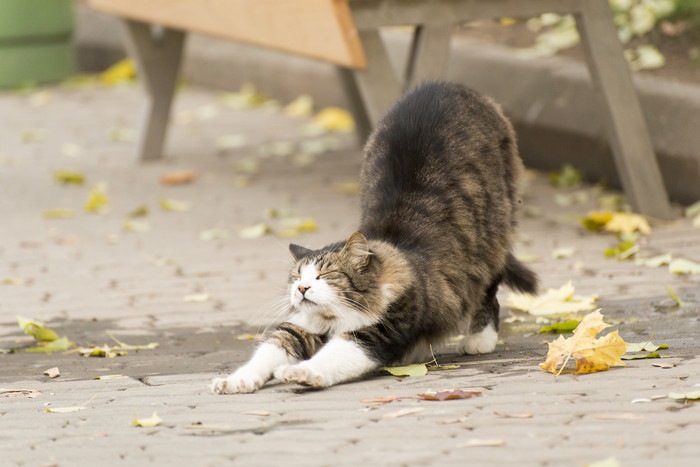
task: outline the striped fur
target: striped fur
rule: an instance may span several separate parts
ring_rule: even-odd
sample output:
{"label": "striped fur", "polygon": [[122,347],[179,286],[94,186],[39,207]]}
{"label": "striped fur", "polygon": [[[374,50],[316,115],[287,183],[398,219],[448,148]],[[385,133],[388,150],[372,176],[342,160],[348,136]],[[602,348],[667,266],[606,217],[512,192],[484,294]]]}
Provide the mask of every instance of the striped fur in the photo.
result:
{"label": "striped fur", "polygon": [[[524,292],[536,292],[536,275],[515,259],[511,253],[519,201],[519,180],[523,170],[513,129],[497,105],[463,86],[433,81],[417,87],[397,102],[385,115],[366,144],[361,176],[362,217],[359,229],[346,240],[314,251],[297,245],[289,246],[295,261],[290,273],[290,307],[288,319],[265,339],[284,350],[290,361],[274,370],[274,374],[283,381],[322,387],[356,378],[373,369],[413,359],[430,344],[457,333],[466,334],[462,347],[465,353],[485,353],[493,350],[497,338],[499,307],[496,295],[500,282]],[[226,384],[214,382],[215,392],[245,392],[226,389]],[[346,362],[338,355],[344,348],[347,353]]]}

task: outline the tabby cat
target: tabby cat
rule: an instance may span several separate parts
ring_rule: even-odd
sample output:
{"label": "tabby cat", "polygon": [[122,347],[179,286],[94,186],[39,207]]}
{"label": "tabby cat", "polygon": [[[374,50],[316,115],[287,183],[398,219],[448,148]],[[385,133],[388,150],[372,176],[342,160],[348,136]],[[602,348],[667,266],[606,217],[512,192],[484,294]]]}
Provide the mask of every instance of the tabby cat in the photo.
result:
{"label": "tabby cat", "polygon": [[464,86],[442,82],[430,82],[419,85],[395,103],[380,122],[366,144],[360,181],[362,213],[360,228],[347,239],[314,251],[294,244],[289,246],[294,260],[289,277],[289,307],[287,320],[266,335],[250,360],[230,376],[213,380],[212,390],[217,393],[248,393],[259,389],[273,376],[282,382],[324,387],[355,379],[382,367],[424,358],[427,347],[458,333],[465,336],[459,347],[466,354],[488,353],[495,349],[500,312],[496,294],[500,282],[520,291],[535,293],[538,278],[511,254],[522,164],[517,151],[514,131],[498,105]]}

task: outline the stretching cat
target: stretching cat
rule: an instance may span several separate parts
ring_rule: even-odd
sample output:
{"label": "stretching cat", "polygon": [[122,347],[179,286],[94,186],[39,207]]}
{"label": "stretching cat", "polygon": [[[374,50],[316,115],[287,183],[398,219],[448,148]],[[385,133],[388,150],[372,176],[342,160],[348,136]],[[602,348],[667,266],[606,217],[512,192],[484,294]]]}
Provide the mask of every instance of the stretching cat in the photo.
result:
{"label": "stretching cat", "polygon": [[451,335],[464,334],[460,349],[467,354],[489,353],[496,347],[500,308],[495,294],[501,282],[519,291],[535,293],[538,278],[511,255],[522,168],[512,127],[497,105],[464,86],[432,81],[410,91],[388,111],[367,142],[361,176],[362,226],[346,240],[315,250],[289,245],[295,262],[289,275],[290,305],[286,321],[266,336],[249,361],[228,377],[214,379],[211,389],[217,393],[247,393],[257,390],[273,377],[285,382],[323,388],[357,378],[385,366],[423,357],[429,343],[438,343]]}

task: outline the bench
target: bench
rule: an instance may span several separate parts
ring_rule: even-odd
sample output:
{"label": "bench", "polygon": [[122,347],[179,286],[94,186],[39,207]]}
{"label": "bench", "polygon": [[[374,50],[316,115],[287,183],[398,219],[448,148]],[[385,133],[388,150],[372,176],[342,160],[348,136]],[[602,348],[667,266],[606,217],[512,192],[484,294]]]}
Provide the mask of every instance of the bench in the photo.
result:
{"label": "bench", "polygon": [[[383,113],[406,88],[424,79],[445,77],[448,64],[450,35],[455,25],[474,19],[507,17],[531,17],[547,12],[575,15],[592,80],[600,99],[601,115],[607,123],[610,144],[623,187],[632,206],[636,211],[660,219],[672,218],[672,211],[640,106],[617,34],[608,0],[206,0],[88,0],[93,8],[120,17],[147,93],[146,107],[136,154],[142,161],[161,157],[185,36],[189,31],[285,51],[334,63],[338,66],[361,135],[367,134]],[[415,25],[407,69],[401,79],[395,76],[379,33],[381,26]]]}

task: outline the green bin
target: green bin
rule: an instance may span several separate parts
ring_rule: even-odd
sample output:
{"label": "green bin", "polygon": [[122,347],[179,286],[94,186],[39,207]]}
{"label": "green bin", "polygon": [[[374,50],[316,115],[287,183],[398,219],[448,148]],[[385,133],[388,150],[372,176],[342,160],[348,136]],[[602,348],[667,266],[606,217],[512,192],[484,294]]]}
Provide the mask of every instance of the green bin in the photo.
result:
{"label": "green bin", "polygon": [[71,4],[71,0],[0,0],[0,87],[11,87],[27,83],[38,83],[62,80],[73,73],[73,62],[71,42],[73,26]]}

